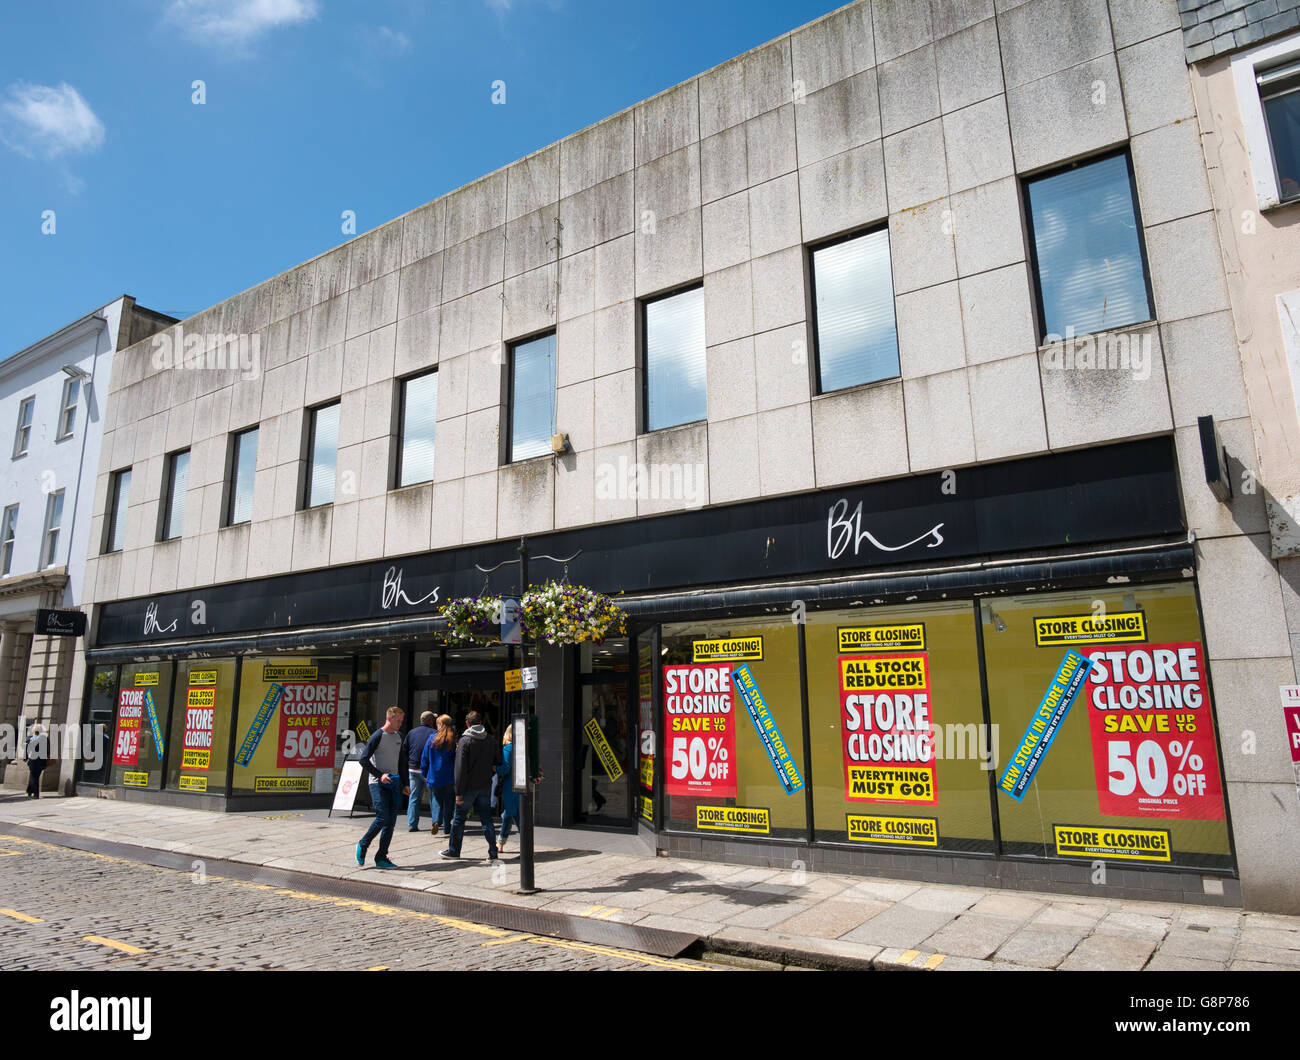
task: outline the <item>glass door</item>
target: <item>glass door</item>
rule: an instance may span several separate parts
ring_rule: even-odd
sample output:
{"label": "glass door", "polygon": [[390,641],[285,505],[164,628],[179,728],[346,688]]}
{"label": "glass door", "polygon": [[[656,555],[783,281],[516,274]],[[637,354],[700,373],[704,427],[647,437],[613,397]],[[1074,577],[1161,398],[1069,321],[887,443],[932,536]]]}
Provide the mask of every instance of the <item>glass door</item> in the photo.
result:
{"label": "glass door", "polygon": [[637,797],[637,730],[632,713],[633,682],[629,664],[628,639],[614,638],[601,645],[583,644],[578,646],[577,707],[575,712],[576,818],[582,825],[627,827],[633,823],[639,805]]}

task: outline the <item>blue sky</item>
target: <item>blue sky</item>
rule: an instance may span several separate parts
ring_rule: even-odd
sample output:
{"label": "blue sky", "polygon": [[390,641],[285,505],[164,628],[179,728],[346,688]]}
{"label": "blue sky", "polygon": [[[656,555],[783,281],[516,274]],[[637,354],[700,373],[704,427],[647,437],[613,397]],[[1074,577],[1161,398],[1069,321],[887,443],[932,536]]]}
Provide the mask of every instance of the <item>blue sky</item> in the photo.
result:
{"label": "blue sky", "polygon": [[[355,210],[358,234],[841,5],[837,0],[655,0],[654,4],[582,0],[65,0],[8,0],[0,9],[0,290],[0,356],[7,356],[124,292],[159,311],[186,317],[340,243],[342,210]],[[492,105],[492,82],[506,83],[506,106]],[[195,105],[193,81],[204,81],[206,102]]]}

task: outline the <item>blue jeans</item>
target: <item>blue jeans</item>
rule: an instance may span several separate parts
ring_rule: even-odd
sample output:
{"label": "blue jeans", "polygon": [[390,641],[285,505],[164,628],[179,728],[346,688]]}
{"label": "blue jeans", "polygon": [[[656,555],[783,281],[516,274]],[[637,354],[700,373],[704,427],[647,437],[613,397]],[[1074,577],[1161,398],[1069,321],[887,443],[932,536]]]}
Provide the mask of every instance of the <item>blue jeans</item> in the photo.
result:
{"label": "blue jeans", "polygon": [[500,840],[503,845],[510,835],[512,822],[518,829],[518,820],[513,816],[507,816],[503,815]]}
{"label": "blue jeans", "polygon": [[388,860],[389,848],[397,815],[397,806],[400,795],[400,788],[394,783],[385,784],[372,780],[369,785],[371,800],[376,812],[375,818],[360,842],[362,858],[376,834],[380,837],[379,845],[375,861]]}
{"label": "blue jeans", "polygon": [[422,774],[416,770],[408,770],[408,781],[410,789],[410,793],[408,798],[407,817],[408,826],[410,830],[418,830],[419,824],[422,792],[428,786]]}
{"label": "blue jeans", "polygon": [[490,789],[471,789],[464,793],[462,803],[456,805],[448,850],[459,857],[463,838],[466,820],[471,806],[482,824],[483,832],[488,844],[489,856],[494,858],[497,852],[495,829],[491,812]]}
{"label": "blue jeans", "polygon": [[450,835],[455,808],[455,793],[454,784],[438,787],[431,787],[431,811],[436,822],[444,834]]}

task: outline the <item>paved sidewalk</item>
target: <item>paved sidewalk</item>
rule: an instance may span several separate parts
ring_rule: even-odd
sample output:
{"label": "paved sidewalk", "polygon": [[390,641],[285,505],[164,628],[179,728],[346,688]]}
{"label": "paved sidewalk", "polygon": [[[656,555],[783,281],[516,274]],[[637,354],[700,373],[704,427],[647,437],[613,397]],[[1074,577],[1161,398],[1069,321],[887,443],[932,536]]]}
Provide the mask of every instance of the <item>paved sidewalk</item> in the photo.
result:
{"label": "paved sidewalk", "polygon": [[484,864],[486,844],[477,828],[468,828],[461,862],[440,860],[446,837],[409,831],[400,816],[390,852],[400,871],[356,867],[353,851],[368,818],[328,818],[325,810],[227,814],[93,798],[44,798],[34,801],[0,797],[0,833],[7,823],[179,853],[419,890],[457,897],[697,934],[720,952],[827,967],[960,970],[1300,970],[1300,918],[1228,909],[1007,891],[742,867],[656,857],[637,837],[538,829],[536,880],[540,893],[518,896],[517,837],[511,836],[511,851],[495,869]]}

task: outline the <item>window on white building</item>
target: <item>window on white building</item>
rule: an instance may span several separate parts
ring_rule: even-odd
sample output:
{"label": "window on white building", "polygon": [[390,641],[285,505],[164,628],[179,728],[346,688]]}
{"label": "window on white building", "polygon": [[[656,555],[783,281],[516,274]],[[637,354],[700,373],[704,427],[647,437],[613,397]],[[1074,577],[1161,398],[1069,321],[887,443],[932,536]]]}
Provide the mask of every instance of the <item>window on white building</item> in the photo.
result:
{"label": "window on white building", "polygon": [[1232,55],[1231,69],[1257,203],[1261,211],[1300,200],[1300,35],[1293,35]]}
{"label": "window on white building", "polygon": [[0,529],[0,564],[3,568],[0,573],[6,575],[11,571],[12,558],[16,534],[16,527],[19,509],[19,505],[15,504],[4,508],[2,529]]}
{"label": "window on white building", "polygon": [[26,456],[29,444],[34,406],[34,396],[29,396],[20,403],[17,422],[13,454],[14,458]]}
{"label": "window on white building", "polygon": [[77,378],[70,378],[65,381],[62,399],[57,441],[71,436],[74,432],[81,390],[81,380]]}
{"label": "window on white building", "polygon": [[58,541],[62,520],[64,496],[64,489],[48,493],[44,534],[40,567],[44,568],[52,565],[56,562]]}

